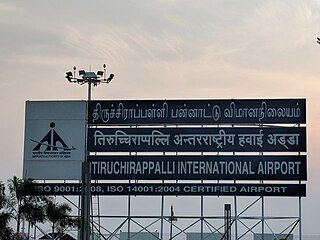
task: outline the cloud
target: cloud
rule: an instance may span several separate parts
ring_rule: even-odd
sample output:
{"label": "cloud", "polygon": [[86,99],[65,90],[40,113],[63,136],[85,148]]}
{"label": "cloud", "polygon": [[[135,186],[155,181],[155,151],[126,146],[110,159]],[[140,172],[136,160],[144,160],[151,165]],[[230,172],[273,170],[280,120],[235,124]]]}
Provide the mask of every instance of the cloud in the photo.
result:
{"label": "cloud", "polygon": [[[115,72],[115,79],[108,85],[102,85],[93,90],[94,99],[137,99],[234,98],[307,97],[308,101],[309,148],[308,157],[312,166],[310,176],[311,185],[308,190],[314,195],[306,199],[312,203],[316,203],[319,192],[315,183],[318,169],[317,156],[319,105],[320,72],[318,59],[320,48],[315,42],[316,36],[320,34],[319,18],[320,14],[320,2],[311,0],[254,0],[153,0],[135,0],[119,1],[115,0],[77,1],[48,1],[39,0],[27,1],[13,0],[0,3],[0,59],[1,81],[0,107],[3,113],[0,122],[2,137],[0,147],[5,167],[0,169],[2,180],[20,174],[23,150],[24,100],[63,99],[86,99],[87,87],[68,83],[64,77],[65,72],[71,70],[74,65],[78,68],[101,70],[103,62],[108,65],[108,73]],[[309,220],[317,219],[318,213],[314,212],[305,222],[318,222]],[[306,223],[306,232],[318,232]]]}
{"label": "cloud", "polygon": [[1,23],[5,23],[10,22],[10,18],[14,18],[16,16],[25,16],[26,13],[24,9],[23,8],[16,5],[5,3],[1,2],[3,3],[0,3],[0,13],[2,17],[0,20]]}
{"label": "cloud", "polygon": [[[53,5],[38,0],[39,5],[35,6],[17,2],[10,5],[0,4],[0,10],[8,16],[15,14],[17,20],[12,23],[6,22],[0,25],[5,36],[0,40],[3,47],[1,62],[8,73],[13,71],[12,65],[27,66],[31,69],[35,69],[43,75],[54,74],[46,71],[71,68],[74,64],[79,68],[86,68],[90,65],[95,69],[106,63],[109,71],[114,72],[126,84],[132,85],[130,89],[136,89],[137,93],[127,93],[139,96],[139,84],[150,87],[151,93],[156,94],[151,90],[156,86],[165,90],[157,95],[172,96],[178,93],[182,96],[188,93],[193,95],[210,94],[213,88],[218,92],[230,95],[241,92],[249,86],[256,88],[257,94],[263,89],[267,92],[269,86],[274,85],[273,94],[278,95],[288,84],[292,85],[290,94],[294,93],[294,87],[303,85],[297,78],[307,78],[308,83],[315,80],[317,63],[307,60],[314,58],[315,50],[308,45],[313,44],[315,30],[319,28],[317,22],[319,18],[319,4],[309,1],[290,2],[286,1],[233,1],[206,1],[196,5],[194,1],[129,1],[125,4],[111,1],[99,1],[94,5],[81,1],[76,5],[68,2],[63,8],[61,3]],[[197,93],[191,87],[197,84]],[[29,79],[33,78],[30,70]]]}

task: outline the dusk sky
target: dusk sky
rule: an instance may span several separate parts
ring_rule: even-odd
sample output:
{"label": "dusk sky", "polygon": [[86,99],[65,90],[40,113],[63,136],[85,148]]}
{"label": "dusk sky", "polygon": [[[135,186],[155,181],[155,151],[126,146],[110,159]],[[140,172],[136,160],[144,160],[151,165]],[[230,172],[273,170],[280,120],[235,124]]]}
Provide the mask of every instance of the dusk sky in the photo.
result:
{"label": "dusk sky", "polygon": [[102,69],[103,63],[107,64],[107,72],[116,74],[114,79],[109,85],[102,85],[93,90],[93,99],[203,99],[258,98],[307,98],[308,172],[307,197],[302,199],[303,209],[303,234],[320,234],[319,222],[320,210],[319,206],[320,194],[319,126],[320,96],[320,45],[315,42],[320,34],[320,1],[312,0],[148,0],[46,1],[41,0],[25,1],[12,0],[8,1],[0,0],[0,89],[1,129],[0,148],[1,154],[0,181],[5,182],[14,175],[22,176],[25,100],[78,100],[87,98],[87,87],[68,83],[64,74],[74,68],[97,71]]}

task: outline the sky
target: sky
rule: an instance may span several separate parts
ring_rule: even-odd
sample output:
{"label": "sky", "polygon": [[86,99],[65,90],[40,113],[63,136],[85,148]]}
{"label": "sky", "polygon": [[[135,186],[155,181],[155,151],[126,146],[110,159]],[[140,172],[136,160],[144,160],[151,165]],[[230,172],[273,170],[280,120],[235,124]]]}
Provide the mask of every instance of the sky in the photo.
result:
{"label": "sky", "polygon": [[65,72],[72,70],[74,65],[79,69],[102,70],[102,65],[107,63],[107,72],[116,74],[111,84],[99,86],[93,90],[93,99],[207,99],[254,98],[307,98],[308,168],[307,197],[303,199],[303,233],[308,234],[320,234],[318,225],[320,190],[318,173],[320,169],[319,154],[319,129],[320,45],[316,43],[316,37],[320,35],[320,0],[154,0],[118,1],[114,0],[76,1],[36,1],[0,0],[0,107],[1,111],[0,126],[0,147],[1,155],[0,180],[4,182],[15,175],[22,176],[22,167],[24,132],[24,115],[25,101],[30,100],[87,99],[87,87],[68,83],[65,78]]}

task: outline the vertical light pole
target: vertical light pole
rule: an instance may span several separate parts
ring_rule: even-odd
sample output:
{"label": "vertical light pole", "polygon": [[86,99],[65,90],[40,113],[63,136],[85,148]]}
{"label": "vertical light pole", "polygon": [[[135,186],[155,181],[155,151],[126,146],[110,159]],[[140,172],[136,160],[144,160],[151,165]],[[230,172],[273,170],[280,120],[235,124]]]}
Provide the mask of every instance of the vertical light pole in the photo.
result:
{"label": "vertical light pole", "polygon": [[173,223],[177,222],[177,219],[174,215],[173,205],[171,205],[171,213],[169,218],[170,226],[170,236],[169,240],[171,240],[173,236]]}
{"label": "vertical light pole", "polygon": [[231,221],[231,204],[226,204],[224,205],[225,207],[224,215],[225,225],[225,232],[224,237],[225,235],[224,239],[226,240],[230,240],[231,238],[231,223],[230,225]]}
{"label": "vertical light pole", "polygon": [[[88,153],[87,148],[87,142],[86,140],[85,154],[86,158],[84,162],[82,162],[81,187],[81,211],[80,234],[80,240],[90,240],[90,213],[91,191],[91,169],[90,164],[87,160]],[[94,88],[101,83],[110,83],[114,76],[114,74],[110,74],[108,78],[106,78],[106,64],[103,65],[104,71],[98,71],[97,73],[93,72],[87,72],[84,70],[79,70],[79,77],[76,77],[76,67],[73,68],[73,72],[67,72],[66,75],[67,80],[71,83],[76,83],[81,85],[88,84],[88,103],[92,99],[91,95],[92,89],[92,84]],[[88,124],[86,124],[86,132],[88,128]],[[87,132],[86,137],[87,139]]]}
{"label": "vertical light pole", "polygon": [[91,192],[91,178],[90,163],[86,161],[82,163],[82,171],[81,192],[81,212],[80,233],[80,240],[89,240],[90,238],[90,212]]}

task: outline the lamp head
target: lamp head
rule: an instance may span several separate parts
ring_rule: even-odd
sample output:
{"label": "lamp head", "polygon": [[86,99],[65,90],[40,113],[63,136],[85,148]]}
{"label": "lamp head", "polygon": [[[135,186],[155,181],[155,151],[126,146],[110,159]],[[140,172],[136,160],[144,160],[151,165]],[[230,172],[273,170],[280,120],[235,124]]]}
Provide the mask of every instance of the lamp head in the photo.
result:
{"label": "lamp head", "polygon": [[114,78],[114,74],[111,73],[107,79],[107,83],[112,82],[110,81]]}
{"label": "lamp head", "polygon": [[98,77],[102,77],[104,73],[103,71],[98,71],[97,74]]}
{"label": "lamp head", "polygon": [[66,77],[69,82],[71,82],[71,80],[73,76],[72,72],[66,72]]}

